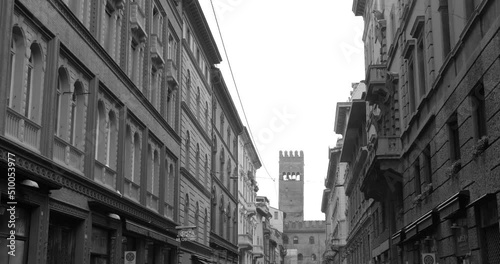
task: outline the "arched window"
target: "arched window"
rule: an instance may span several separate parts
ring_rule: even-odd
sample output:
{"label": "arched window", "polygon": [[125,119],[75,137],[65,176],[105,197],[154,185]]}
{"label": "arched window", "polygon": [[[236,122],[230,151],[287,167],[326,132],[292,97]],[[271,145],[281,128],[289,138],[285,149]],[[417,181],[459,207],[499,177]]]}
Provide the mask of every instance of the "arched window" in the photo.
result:
{"label": "arched window", "polygon": [[224,166],[225,162],[224,158],[225,160],[224,150],[223,146],[221,146],[220,163],[219,171],[220,177],[221,182],[224,182]]}
{"label": "arched window", "polygon": [[109,125],[107,139],[107,147],[108,147],[107,151],[107,156],[106,165],[111,168],[111,169],[116,170],[117,153],[117,146],[118,130],[117,119],[114,111],[109,111],[108,115]]}
{"label": "arched window", "polygon": [[221,193],[220,199],[220,203],[219,208],[220,212],[219,225],[219,235],[222,237],[224,237],[224,228],[225,216],[224,209],[225,211],[224,204],[224,198],[222,194]]}
{"label": "arched window", "polygon": [[196,104],[196,115],[198,120],[200,120],[200,110],[201,112],[200,106],[201,108],[200,103],[201,103],[200,100],[201,100],[200,95],[201,97],[200,93],[200,89],[201,88],[197,87],[197,91]]}
{"label": "arched window", "polygon": [[10,62],[11,66],[11,74],[9,94],[7,95],[8,101],[7,105],[14,110],[19,113],[21,113],[22,101],[22,97],[23,89],[22,89],[24,77],[23,75],[24,71],[24,60],[26,51],[25,40],[24,34],[22,29],[18,26],[14,26],[12,31],[11,50]]}
{"label": "arched window", "polygon": [[147,187],[148,191],[148,206],[154,210],[158,212],[159,189],[159,172],[160,168],[159,159],[159,155],[158,151],[149,144],[148,147],[148,157],[150,165],[149,170],[150,170]]}
{"label": "arched window", "polygon": [[85,138],[85,111],[86,113],[85,89],[81,81],[76,81],[74,85],[74,89],[72,95],[70,107],[71,109],[71,117],[69,131],[70,129],[70,144],[71,144],[81,150],[84,150]]}
{"label": "arched window", "polygon": [[[166,181],[165,179],[165,182],[167,186],[165,187],[166,207],[164,213],[164,215],[172,219],[174,211],[173,212],[174,206],[173,208],[174,200],[175,180],[174,168],[174,164],[169,164],[168,167],[168,177]],[[168,164],[167,161],[166,164]]]}
{"label": "arched window", "polygon": [[294,236],[293,240],[293,244],[298,244],[299,242],[298,237],[296,236]]}
{"label": "arched window", "polygon": [[314,244],[315,242],[315,238],[312,236],[309,237],[309,242],[310,244]]}
{"label": "arched window", "polygon": [[187,194],[185,195],[184,208],[184,217],[183,221],[185,226],[188,226],[189,224],[189,203],[190,205],[189,195]]}
{"label": "arched window", "polygon": [[135,132],[137,133],[134,133],[134,138],[132,155],[133,173],[133,178],[132,176],[133,182],[138,186],[136,187],[140,186],[140,181],[141,161],[141,145],[139,133]]}
{"label": "arched window", "polygon": [[25,98],[24,99],[25,102],[24,115],[31,120],[37,123],[40,123],[41,113],[41,107],[43,96],[43,70],[42,48],[38,43],[34,42],[30,47],[30,55],[28,60],[26,80]]}
{"label": "arched window", "polygon": [[317,258],[315,254],[312,254],[311,257],[312,260],[315,261],[316,261]]}
{"label": "arched window", "polygon": [[207,240],[208,226],[208,215],[207,208],[205,208],[204,213],[204,220],[203,237],[203,243],[206,244],[207,244]]}
{"label": "arched window", "polygon": [[190,150],[190,132],[188,131],[186,131],[185,152],[185,167],[189,172]]}
{"label": "arched window", "polygon": [[105,148],[104,150],[105,144],[107,131],[106,124],[106,120],[105,107],[103,101],[98,101],[97,114],[96,137],[96,146],[95,159],[100,162],[100,163],[105,164],[106,160],[105,155]]}
{"label": "arched window", "polygon": [[283,244],[288,244],[289,243],[289,239],[287,235],[284,235],[283,238]]}
{"label": "arched window", "polygon": [[297,259],[300,261],[304,260],[303,259],[303,254],[299,253],[297,256]]}
{"label": "arched window", "polygon": [[199,215],[200,211],[199,213],[200,207],[199,208],[199,203],[197,200],[196,204],[195,219],[195,226],[198,228],[195,228],[196,241],[200,240],[199,239],[200,234],[199,229],[200,229],[199,226]]}
{"label": "arched window", "polygon": [[211,206],[211,228],[214,232],[216,230],[216,226],[217,202],[217,195],[215,186],[212,186]]}
{"label": "arched window", "polygon": [[133,185],[134,179],[134,172],[136,164],[135,161],[135,150],[136,152],[134,141],[132,134],[131,129],[129,125],[126,126],[125,141],[125,165],[124,163],[125,168],[124,173],[125,173],[124,186],[124,195],[137,201],[139,201],[138,195],[136,195],[135,190],[139,190]]}
{"label": "arched window", "polygon": [[200,172],[200,148],[199,143],[197,143],[196,150],[196,173],[195,177],[196,177],[200,179],[202,178],[202,176]]}
{"label": "arched window", "polygon": [[209,115],[208,106],[208,102],[206,102],[205,105],[205,128],[208,132],[209,128]]}
{"label": "arched window", "polygon": [[223,113],[221,113],[220,118],[220,126],[219,131],[221,135],[221,140],[223,140],[224,136],[224,117]]}
{"label": "arched window", "polygon": [[186,83],[187,91],[186,89],[187,94],[186,95],[187,99],[187,103],[189,107],[191,100],[191,76],[189,68],[187,71],[187,78]]}
{"label": "arched window", "polygon": [[68,140],[67,135],[68,130],[67,128],[69,116],[68,106],[68,99],[71,93],[70,89],[69,78],[68,73],[66,68],[60,67],[58,71],[58,78],[56,94],[56,115],[55,134],[59,137],[64,140]]}
{"label": "arched window", "polygon": [[208,156],[206,153],[205,156],[204,171],[205,183],[208,187],[210,177],[209,177],[210,175],[208,169]]}
{"label": "arched window", "polygon": [[227,228],[226,235],[226,239],[229,240],[230,240],[231,236],[231,225],[232,227],[231,218],[231,208],[229,199],[228,198],[228,203],[226,211],[227,226],[225,227]]}
{"label": "arched window", "polygon": [[231,173],[232,169],[231,168],[231,162],[230,158],[228,158],[227,165],[227,186],[228,190],[230,187],[230,183],[231,181],[230,177],[232,176]]}

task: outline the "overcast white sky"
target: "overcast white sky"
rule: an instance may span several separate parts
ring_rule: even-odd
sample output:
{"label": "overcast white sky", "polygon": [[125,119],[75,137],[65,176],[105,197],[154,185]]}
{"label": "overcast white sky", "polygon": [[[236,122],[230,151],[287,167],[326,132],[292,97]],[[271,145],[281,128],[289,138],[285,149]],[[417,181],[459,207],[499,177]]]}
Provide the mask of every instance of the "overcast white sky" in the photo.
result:
{"label": "overcast white sky", "polygon": [[[337,135],[333,132],[336,102],[346,101],[351,90],[351,83],[364,80],[364,60],[362,39],[363,21],[361,17],[355,17],[352,11],[352,0],[212,0],[215,9],[238,88],[253,136],[264,166],[256,172],[260,190],[257,195],[268,196],[273,207],[278,208],[278,165],[280,150],[303,150],[305,157],[305,220],[324,220],[324,215],[321,211],[321,200],[328,163],[328,148],[335,145]],[[223,63],[219,64],[243,123],[247,126],[231,77],[215,21],[210,0],[199,0],[202,6],[223,58]],[[271,180],[267,173],[276,180]]]}

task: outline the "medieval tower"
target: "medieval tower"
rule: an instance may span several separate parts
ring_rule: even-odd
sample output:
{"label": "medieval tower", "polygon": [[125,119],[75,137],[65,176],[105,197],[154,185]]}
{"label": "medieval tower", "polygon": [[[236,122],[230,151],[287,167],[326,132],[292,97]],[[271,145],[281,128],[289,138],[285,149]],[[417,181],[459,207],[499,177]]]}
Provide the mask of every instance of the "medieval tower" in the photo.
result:
{"label": "medieval tower", "polygon": [[304,166],[304,155],[303,151],[280,151],[279,156],[279,210],[285,212],[283,238],[283,244],[287,251],[284,264],[290,264],[294,263],[301,264],[319,264],[322,260],[322,255],[325,250],[325,242],[326,238],[325,229],[325,221],[304,221],[304,185],[305,181]]}
{"label": "medieval tower", "polygon": [[285,151],[284,153],[280,150],[279,165],[280,178],[279,183],[279,209],[285,213],[286,213],[287,221],[303,221],[304,217],[303,213],[304,207],[304,158],[303,151],[293,153],[292,151]]}

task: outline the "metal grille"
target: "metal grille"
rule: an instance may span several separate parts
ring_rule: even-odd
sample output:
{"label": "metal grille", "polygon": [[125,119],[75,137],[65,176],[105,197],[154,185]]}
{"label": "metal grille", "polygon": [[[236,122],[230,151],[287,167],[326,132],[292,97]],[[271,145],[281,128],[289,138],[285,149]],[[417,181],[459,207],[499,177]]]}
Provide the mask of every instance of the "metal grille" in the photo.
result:
{"label": "metal grille", "polygon": [[492,264],[500,264],[500,232],[498,224],[495,224],[490,226],[483,229],[484,230],[486,251],[487,263]]}

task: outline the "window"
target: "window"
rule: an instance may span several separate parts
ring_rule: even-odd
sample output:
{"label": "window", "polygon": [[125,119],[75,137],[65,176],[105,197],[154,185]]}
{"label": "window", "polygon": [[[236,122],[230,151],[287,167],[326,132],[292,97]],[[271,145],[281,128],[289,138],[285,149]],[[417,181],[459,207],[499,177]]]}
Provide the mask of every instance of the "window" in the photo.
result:
{"label": "window", "polygon": [[104,151],[106,130],[107,130],[106,126],[106,122],[105,107],[103,101],[98,101],[97,113],[96,138],[96,144],[95,159],[104,164],[106,160]]}
{"label": "window", "polygon": [[174,215],[174,206],[173,208],[174,200],[174,195],[176,187],[175,185],[175,181],[174,164],[167,159],[166,163],[168,166],[168,176],[165,182],[166,185],[164,190],[165,192],[165,198],[166,200],[164,214],[167,218],[173,219]]}
{"label": "window", "polygon": [[293,244],[298,244],[299,241],[297,236],[296,235],[293,239]]}
{"label": "window", "polygon": [[209,117],[208,106],[208,102],[205,102],[205,128],[208,132],[209,128]]}
{"label": "window", "polygon": [[317,258],[315,254],[312,254],[311,257],[312,260],[315,261],[316,261]]}
{"label": "window", "polygon": [[208,226],[208,213],[206,208],[205,207],[204,215],[205,219],[204,220],[203,239],[203,243],[206,244],[207,244],[207,240]]}
{"label": "window", "polygon": [[477,223],[480,227],[479,231],[481,251],[484,258],[483,263],[498,263],[500,260],[500,253],[498,245],[500,245],[500,232],[498,222],[498,207],[497,202],[494,196],[490,196],[476,206],[476,213]]}
{"label": "window", "polygon": [[304,260],[303,259],[303,254],[299,253],[297,256],[297,259],[300,261]]}
{"label": "window", "polygon": [[204,169],[204,173],[205,181],[206,185],[208,185],[210,180],[210,172],[208,170],[208,156],[206,153],[205,156]]}
{"label": "window", "polygon": [[449,142],[450,160],[453,162],[460,160],[461,156],[460,149],[460,145],[459,130],[458,123],[457,114],[455,111],[450,118],[447,123],[448,129]]}
{"label": "window", "polygon": [[85,126],[84,122],[86,109],[85,95],[86,96],[85,90],[82,82],[78,81],[74,83],[74,89],[72,94],[71,105],[70,133],[70,144],[71,144],[81,150],[83,150],[85,142],[85,135],[84,137],[85,130]]}
{"label": "window", "polygon": [[431,157],[432,155],[430,145],[429,143],[425,148],[422,154],[422,158],[423,162],[422,163],[424,167],[425,179],[425,183],[428,184],[432,184],[432,162]]}
{"label": "window", "polygon": [[189,225],[189,203],[190,205],[189,195],[187,194],[185,195],[184,208],[184,217],[183,222],[185,226]]}
{"label": "window", "polygon": [[67,140],[67,134],[68,130],[67,127],[69,118],[68,99],[71,93],[70,88],[69,79],[67,71],[64,67],[60,67],[58,71],[58,78],[56,94],[56,111],[55,134],[63,140]]}
{"label": "window", "polygon": [[410,108],[410,116],[415,112],[416,108],[416,96],[417,92],[415,76],[414,62],[413,55],[411,55],[411,56],[407,63],[408,67],[408,72],[407,70],[408,77],[407,81],[408,87],[408,92]]}
{"label": "window", "polygon": [[472,118],[474,130],[474,136],[476,140],[478,140],[487,135],[486,126],[485,102],[485,91],[483,85],[479,84],[472,90],[470,96],[469,95],[472,114]]}
{"label": "window", "polygon": [[186,83],[187,91],[186,91],[187,93],[186,98],[187,96],[187,100],[186,100],[189,107],[191,100],[191,76],[189,68],[187,71]]}
{"label": "window", "polygon": [[217,202],[217,195],[216,191],[215,186],[212,186],[211,201],[211,229],[215,231],[216,230],[216,226]]}
{"label": "window", "polygon": [[11,66],[11,70],[10,89],[7,97],[8,101],[7,106],[20,113],[21,104],[22,82],[24,79],[23,72],[23,68],[25,52],[25,47],[24,43],[25,41],[21,27],[15,26],[12,31],[11,50],[10,62]]}
{"label": "window", "polygon": [[442,40],[443,58],[446,58],[449,53],[451,49],[450,44],[451,33],[450,28],[450,22],[449,13],[450,13],[448,0],[441,0],[443,1],[439,1],[439,6],[438,10],[440,14],[442,33]]}
{"label": "window", "polygon": [[200,106],[201,108],[200,103],[201,103],[200,100],[200,89],[201,88],[197,87],[197,91],[196,104],[196,116],[199,122],[200,118],[200,110],[201,112]]}
{"label": "window", "polygon": [[288,244],[289,243],[289,239],[287,235],[283,235],[283,242],[284,244]]}
{"label": "window", "polygon": [[315,244],[315,240],[313,236],[310,236],[309,239],[309,243],[311,244]]}
{"label": "window", "polygon": [[418,38],[417,43],[417,66],[418,72],[419,98],[419,102],[426,94],[426,80],[425,75],[426,77],[425,68],[425,61],[426,63],[424,48],[424,42],[423,33],[421,32]]}
{"label": "window", "polygon": [[421,187],[420,172],[420,168],[419,159],[417,159],[414,164],[414,185],[415,195],[417,195],[421,194]]}
{"label": "window", "polygon": [[200,172],[200,148],[198,142],[196,148],[196,173],[195,177],[196,177],[201,179],[201,175],[202,176]]}
{"label": "window", "polygon": [[167,120],[166,118],[167,124],[168,122],[170,126],[173,127],[175,126],[175,118],[176,114],[175,114],[176,94],[176,90],[174,90],[169,84],[167,93],[167,107],[166,112],[167,110],[166,116]]}
{"label": "window", "polygon": [[160,168],[158,147],[152,144],[148,144],[148,170],[149,174],[147,180],[147,206],[155,211],[158,211],[159,205],[159,172]]}
{"label": "window", "polygon": [[185,169],[189,171],[190,155],[190,135],[189,131],[186,131],[185,149]]}
{"label": "window", "polygon": [[200,229],[199,222],[199,216],[200,210],[199,203],[197,200],[196,204],[195,219],[195,226],[198,228],[195,228],[196,241],[200,240],[199,239],[200,234],[199,229]]}

